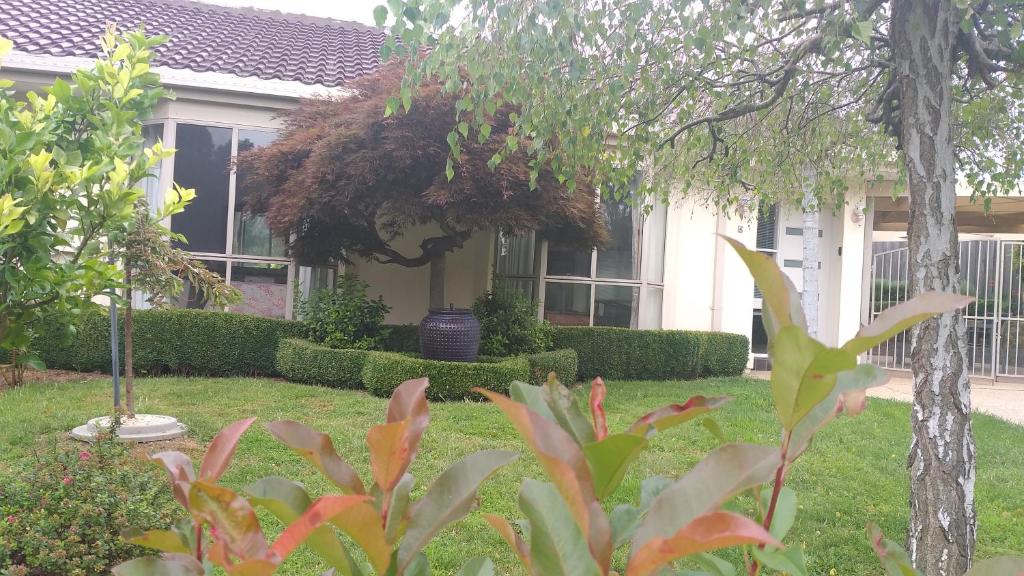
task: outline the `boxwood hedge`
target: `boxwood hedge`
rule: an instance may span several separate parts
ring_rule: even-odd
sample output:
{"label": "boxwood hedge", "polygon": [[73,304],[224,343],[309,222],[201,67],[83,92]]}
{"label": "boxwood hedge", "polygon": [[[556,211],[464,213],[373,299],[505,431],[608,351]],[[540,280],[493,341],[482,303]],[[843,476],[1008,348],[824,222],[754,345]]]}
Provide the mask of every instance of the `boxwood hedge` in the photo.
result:
{"label": "boxwood hedge", "polygon": [[530,367],[526,357],[513,357],[497,362],[453,362],[428,360],[397,353],[383,352],[370,352],[365,363],[362,377],[366,389],[375,396],[387,397],[404,381],[425,376],[431,380],[426,395],[433,400],[480,399],[471,392],[473,386],[508,394],[509,383],[516,380],[527,381],[530,375]]}
{"label": "boxwood hedge", "polygon": [[529,363],[530,371],[530,383],[537,385],[543,384],[546,380],[549,373],[554,372],[560,381],[567,386],[574,384],[577,380],[578,355],[573,349],[563,349],[532,354],[526,357]]}
{"label": "boxwood hedge", "polygon": [[350,349],[333,349],[310,342],[305,339],[281,339],[277,349],[276,360],[276,372],[288,380],[302,383],[345,388],[362,388],[362,371],[369,351]]}
{"label": "boxwood hedge", "polygon": [[749,344],[746,336],[728,333],[666,330],[639,330],[605,327],[553,327],[553,346],[558,349],[572,349],[577,352],[579,377],[585,379],[600,376],[607,379],[654,380],[689,379],[700,377],[741,375],[747,363]]}

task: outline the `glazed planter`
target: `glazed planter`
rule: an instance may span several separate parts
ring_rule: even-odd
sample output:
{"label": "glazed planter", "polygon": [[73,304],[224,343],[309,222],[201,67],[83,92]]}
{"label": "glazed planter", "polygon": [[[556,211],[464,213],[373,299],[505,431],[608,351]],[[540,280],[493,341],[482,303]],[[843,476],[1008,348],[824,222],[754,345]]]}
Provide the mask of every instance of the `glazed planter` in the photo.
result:
{"label": "glazed planter", "polygon": [[425,359],[469,362],[477,359],[480,343],[480,324],[471,310],[451,308],[430,309],[427,316],[421,321],[419,331],[420,352]]}

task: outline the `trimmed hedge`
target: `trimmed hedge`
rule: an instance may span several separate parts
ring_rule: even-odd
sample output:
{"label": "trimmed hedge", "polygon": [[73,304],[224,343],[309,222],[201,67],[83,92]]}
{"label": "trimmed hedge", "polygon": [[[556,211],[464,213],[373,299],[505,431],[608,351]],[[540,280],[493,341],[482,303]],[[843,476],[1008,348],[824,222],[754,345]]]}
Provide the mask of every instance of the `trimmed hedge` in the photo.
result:
{"label": "trimmed hedge", "polygon": [[530,378],[529,382],[535,385],[540,385],[545,383],[550,372],[554,372],[560,381],[568,387],[577,382],[578,357],[577,352],[569,348],[533,354],[526,356],[530,369]]}
{"label": "trimmed hedge", "polygon": [[333,349],[304,340],[290,338],[281,340],[277,348],[275,368],[278,374],[291,381],[309,384],[346,388],[362,388],[362,374],[365,361],[370,352],[365,350],[345,349]]}
{"label": "trimmed hedge", "polygon": [[699,377],[734,376],[742,374],[748,359],[749,342],[746,336],[728,333],[662,330],[639,330],[605,327],[553,327],[553,342],[556,349],[572,349],[577,352],[579,378],[586,379],[600,376],[606,379],[649,380],[691,379]]}
{"label": "trimmed hedge", "polygon": [[375,396],[388,397],[404,381],[425,376],[431,380],[426,395],[432,400],[480,399],[470,390],[475,386],[506,394],[512,381],[528,381],[530,374],[530,367],[526,357],[513,357],[497,362],[451,362],[421,359],[397,353],[381,352],[370,352],[365,363],[362,377],[366,389]]}
{"label": "trimmed hedge", "polygon": [[[137,373],[162,373],[166,372],[220,376],[239,375],[274,375],[278,344],[281,339],[301,335],[302,329],[300,323],[241,314],[183,309],[135,310],[134,365]],[[110,372],[110,332],[109,319],[105,308],[84,313],[76,323],[77,334],[68,340],[57,322],[44,323],[36,332],[32,346],[48,367],[82,371]]]}

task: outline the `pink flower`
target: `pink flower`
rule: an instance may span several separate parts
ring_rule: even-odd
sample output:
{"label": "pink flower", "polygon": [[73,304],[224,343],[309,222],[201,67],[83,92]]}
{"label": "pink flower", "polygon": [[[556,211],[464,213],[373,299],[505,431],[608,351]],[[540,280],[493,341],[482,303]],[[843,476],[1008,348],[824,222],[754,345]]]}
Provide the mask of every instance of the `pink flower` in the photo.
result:
{"label": "pink flower", "polygon": [[70,477],[66,476],[65,476],[62,481],[64,485],[68,485],[72,483],[72,479]]}
{"label": "pink flower", "polygon": [[16,521],[16,517],[12,515],[10,515],[6,518],[6,522],[9,524],[13,524]]}
{"label": "pink flower", "polygon": [[84,450],[79,453],[79,460],[82,461],[86,461],[90,459],[91,458],[91,454],[87,451]]}

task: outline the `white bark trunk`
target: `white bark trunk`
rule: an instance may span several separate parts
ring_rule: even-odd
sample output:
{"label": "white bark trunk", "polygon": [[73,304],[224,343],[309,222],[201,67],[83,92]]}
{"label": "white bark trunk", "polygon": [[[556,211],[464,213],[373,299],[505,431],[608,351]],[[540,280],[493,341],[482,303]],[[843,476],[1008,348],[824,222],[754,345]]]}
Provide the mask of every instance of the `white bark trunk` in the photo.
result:
{"label": "white bark trunk", "polygon": [[807,166],[803,171],[803,189],[804,195],[802,205],[802,233],[803,237],[802,270],[802,306],[806,320],[809,334],[813,337],[817,337],[818,327],[820,242],[819,235],[819,208],[814,192],[816,181],[816,170],[811,166]]}
{"label": "white bark trunk", "polygon": [[[894,3],[891,32],[900,91],[900,139],[907,171],[910,200],[909,237],[911,294],[932,290],[955,292],[959,287],[958,240],[955,219],[955,161],[953,143],[952,73],[955,50],[954,40],[961,14],[949,0],[898,0]],[[926,321],[913,331],[912,365],[914,376],[914,402],[911,413],[913,436],[909,459],[911,488],[908,548],[915,567],[928,576],[962,576],[970,566],[975,541],[976,515],[974,506],[975,450],[970,421],[970,386],[967,372],[965,325],[960,311]]]}

